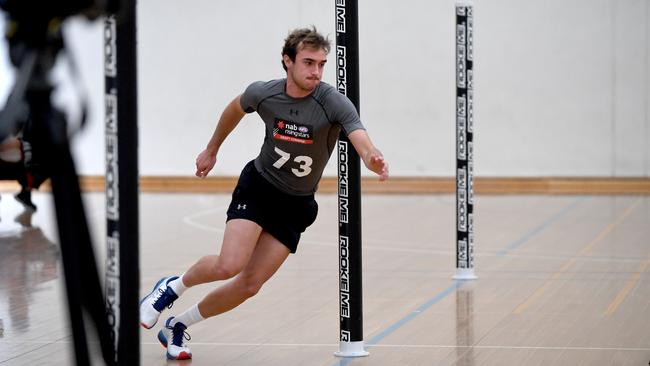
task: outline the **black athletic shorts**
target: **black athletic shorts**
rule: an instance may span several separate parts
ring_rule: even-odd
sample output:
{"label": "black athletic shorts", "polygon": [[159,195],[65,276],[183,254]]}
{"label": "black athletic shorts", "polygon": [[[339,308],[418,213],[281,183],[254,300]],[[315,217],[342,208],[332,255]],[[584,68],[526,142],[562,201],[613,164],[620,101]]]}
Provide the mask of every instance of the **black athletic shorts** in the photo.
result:
{"label": "black athletic shorts", "polygon": [[302,232],[315,221],[318,211],[318,207],[313,194],[305,196],[290,195],[281,191],[265,179],[257,170],[252,160],[243,169],[232,195],[232,199],[227,212],[227,221],[234,219],[246,219],[257,223],[266,231],[288,247],[291,253],[295,253]]}

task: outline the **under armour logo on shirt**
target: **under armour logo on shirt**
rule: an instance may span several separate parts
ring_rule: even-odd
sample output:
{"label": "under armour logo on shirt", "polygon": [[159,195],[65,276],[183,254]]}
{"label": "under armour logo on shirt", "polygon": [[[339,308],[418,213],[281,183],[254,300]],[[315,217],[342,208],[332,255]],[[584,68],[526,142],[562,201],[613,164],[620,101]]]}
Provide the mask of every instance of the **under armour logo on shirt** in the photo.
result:
{"label": "under armour logo on shirt", "polygon": [[241,209],[245,210],[246,208],[246,204],[240,205],[242,204],[238,204],[237,207],[238,210],[242,210]]}
{"label": "under armour logo on shirt", "polygon": [[294,115],[295,113],[296,117],[299,113],[299,111],[298,110],[290,109],[290,115]]}

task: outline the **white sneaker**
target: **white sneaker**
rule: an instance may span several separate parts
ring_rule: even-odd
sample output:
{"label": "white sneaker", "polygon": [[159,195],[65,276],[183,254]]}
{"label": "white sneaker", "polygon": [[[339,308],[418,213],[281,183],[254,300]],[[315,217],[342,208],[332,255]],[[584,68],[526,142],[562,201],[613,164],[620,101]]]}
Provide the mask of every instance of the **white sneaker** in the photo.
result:
{"label": "white sneaker", "polygon": [[178,278],[178,276],[174,276],[170,277],[165,277],[158,281],[151,292],[140,301],[140,323],[144,328],[149,329],[155,325],[162,311],[166,308],[170,308],[178,296],[171,288],[167,286],[169,282]]}
{"label": "white sneaker", "polygon": [[166,357],[170,360],[182,360],[191,359],[192,355],[190,350],[184,342],[184,340],[188,340],[192,339],[186,331],[187,327],[182,323],[177,321],[172,327],[170,324],[174,317],[167,318],[164,328],[158,332],[158,339],[163,346],[167,348]]}

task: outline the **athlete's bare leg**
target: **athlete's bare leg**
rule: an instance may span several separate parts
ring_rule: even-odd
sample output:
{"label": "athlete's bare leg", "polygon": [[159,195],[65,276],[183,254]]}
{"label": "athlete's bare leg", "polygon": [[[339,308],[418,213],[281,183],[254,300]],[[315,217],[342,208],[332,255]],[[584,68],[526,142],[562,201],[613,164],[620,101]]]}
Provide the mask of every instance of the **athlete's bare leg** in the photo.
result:
{"label": "athlete's bare leg", "polygon": [[275,273],[289,256],[290,252],[288,248],[271,235],[263,231],[260,236],[256,247],[245,268],[230,282],[225,284],[209,293],[198,305],[201,315],[206,318],[220,314],[230,310],[239,305],[249,298],[255,295],[266,281]]}
{"label": "athlete's bare leg", "polygon": [[243,270],[251,258],[252,254],[258,243],[262,229],[257,223],[243,219],[234,219],[228,221],[225,228],[222,246],[219,255],[211,255],[205,256],[198,260],[183,276],[184,286],[189,287],[204,283],[227,279],[235,276]]}

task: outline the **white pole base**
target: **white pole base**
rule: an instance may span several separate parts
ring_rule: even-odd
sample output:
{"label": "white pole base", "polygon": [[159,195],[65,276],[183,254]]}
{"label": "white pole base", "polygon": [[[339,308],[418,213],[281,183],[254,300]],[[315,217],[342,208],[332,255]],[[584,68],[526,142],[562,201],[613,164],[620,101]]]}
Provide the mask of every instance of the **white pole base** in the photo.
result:
{"label": "white pole base", "polygon": [[474,280],[478,278],[474,273],[474,272],[473,268],[457,268],[456,273],[453,277],[453,279],[460,280]]}
{"label": "white pole base", "polygon": [[369,352],[365,350],[364,341],[352,342],[346,342],[340,341],[339,351],[338,351],[333,354],[338,357],[364,357],[369,355]]}

